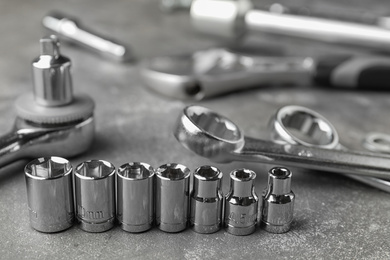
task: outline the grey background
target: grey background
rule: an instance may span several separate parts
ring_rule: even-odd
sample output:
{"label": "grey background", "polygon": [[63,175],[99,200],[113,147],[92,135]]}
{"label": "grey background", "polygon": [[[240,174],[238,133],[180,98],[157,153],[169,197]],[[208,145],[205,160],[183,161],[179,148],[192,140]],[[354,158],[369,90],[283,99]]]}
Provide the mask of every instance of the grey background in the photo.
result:
{"label": "grey background", "polygon": [[[244,237],[235,237],[222,230],[212,235],[202,235],[189,230],[176,234],[167,234],[155,228],[142,234],[129,234],[117,227],[102,234],[85,233],[76,226],[58,234],[45,234],[32,230],[29,226],[23,168],[25,160],[0,170],[0,258],[5,259],[29,258],[34,259],[136,258],[175,259],[281,259],[285,258],[308,259],[381,259],[390,258],[389,240],[390,204],[389,194],[374,189],[336,174],[293,169],[292,187],[296,195],[295,218],[291,232],[277,236],[258,229],[254,234]],[[16,97],[26,91],[30,91],[32,82],[30,63],[39,53],[38,39],[46,34],[41,25],[41,19],[49,10],[60,10],[79,18],[85,26],[130,44],[139,59],[161,55],[183,53],[223,45],[221,41],[197,33],[192,30],[187,13],[168,15],[161,12],[157,1],[143,0],[121,1],[86,0],[82,1],[37,1],[0,0],[0,109],[1,117],[0,132],[5,133],[11,128],[15,115],[13,104]],[[178,162],[186,165],[192,170],[204,164],[212,164],[224,171],[223,190],[228,191],[228,173],[235,168],[247,167],[257,172],[256,189],[259,196],[266,185],[266,172],[272,166],[243,163],[216,164],[195,155],[181,146],[172,135],[172,126],[183,107],[191,103],[161,97],[145,88],[138,77],[136,67],[132,64],[120,64],[105,60],[80,48],[63,44],[62,53],[72,59],[74,88],[76,92],[88,92],[96,102],[96,140],[88,152],[70,160],[74,166],[87,159],[105,159],[117,166],[130,161],[144,161],[156,167],[167,162]],[[362,150],[361,144],[365,134],[370,131],[389,132],[390,122],[388,115],[390,100],[388,93],[363,92],[341,90],[337,91],[310,86],[306,87],[280,87],[251,90],[197,103],[226,115],[240,126],[248,136],[267,138],[267,121],[280,106],[291,104],[302,105],[316,110],[328,118],[339,131],[341,141],[348,147]],[[263,35],[249,38],[244,43],[249,46],[260,46],[269,53],[272,48],[291,55],[318,55],[330,53],[363,53],[361,49],[337,46],[269,35]],[[384,0],[368,1],[297,1],[293,4],[307,4],[320,11],[333,10],[369,11],[383,13],[388,11],[388,2]],[[264,1],[256,4],[266,4],[272,1]]]}

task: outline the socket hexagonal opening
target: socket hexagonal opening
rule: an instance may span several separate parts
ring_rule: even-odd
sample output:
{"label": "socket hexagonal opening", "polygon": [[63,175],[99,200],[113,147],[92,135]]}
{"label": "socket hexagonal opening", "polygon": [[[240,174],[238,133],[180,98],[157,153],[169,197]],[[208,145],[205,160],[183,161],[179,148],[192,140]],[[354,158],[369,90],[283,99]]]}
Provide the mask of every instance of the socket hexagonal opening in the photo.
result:
{"label": "socket hexagonal opening", "polygon": [[239,170],[235,170],[231,173],[231,177],[234,179],[241,181],[248,181],[254,179],[256,175],[255,172],[252,171],[247,169],[237,169]]}
{"label": "socket hexagonal opening", "polygon": [[103,178],[108,176],[114,172],[115,171],[115,167],[110,163],[102,160],[92,160],[84,162],[77,166],[76,171],[76,173],[82,176],[83,176],[95,179]]}
{"label": "socket hexagonal opening", "polygon": [[186,167],[184,165],[176,164],[167,164],[160,166],[157,170],[157,174],[162,177],[171,180],[178,180],[186,178],[190,174],[190,170]]}
{"label": "socket hexagonal opening", "polygon": [[290,177],[291,173],[287,168],[277,167],[270,169],[270,171],[271,175],[276,178],[279,179],[284,179]]}
{"label": "socket hexagonal opening", "polygon": [[64,176],[67,173],[73,169],[69,161],[63,158],[59,157],[44,157],[36,159],[29,163],[26,167],[26,173],[30,174],[30,175],[46,179],[52,179]]}
{"label": "socket hexagonal opening", "polygon": [[118,174],[126,178],[133,179],[146,179],[153,175],[154,173],[153,168],[149,165],[145,163],[134,162],[132,163],[128,163],[121,166],[118,170]]}
{"label": "socket hexagonal opening", "polygon": [[213,180],[218,179],[221,173],[216,167],[205,165],[206,166],[202,166],[197,169],[194,174],[196,177],[197,178],[204,180]]}

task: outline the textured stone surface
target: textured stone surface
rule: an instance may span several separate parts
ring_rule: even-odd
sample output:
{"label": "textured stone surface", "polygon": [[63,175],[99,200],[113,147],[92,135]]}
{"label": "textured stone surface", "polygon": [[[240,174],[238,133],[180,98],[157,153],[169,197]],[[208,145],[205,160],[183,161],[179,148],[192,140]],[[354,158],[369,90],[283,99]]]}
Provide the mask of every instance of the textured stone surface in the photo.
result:
{"label": "textured stone surface", "polygon": [[[23,168],[25,161],[0,170],[0,259],[45,259],[126,258],[185,259],[283,259],[287,258],[316,259],[385,259],[390,257],[389,241],[390,223],[390,195],[336,174],[293,169],[292,187],[296,195],[295,218],[292,229],[288,234],[275,235],[259,230],[247,237],[235,237],[223,231],[209,235],[200,235],[189,230],[176,234],[167,234],[155,228],[148,232],[140,234],[129,234],[117,227],[105,233],[91,234],[82,231],[75,226],[69,230],[55,234],[45,234],[34,231],[29,226]],[[82,1],[21,1],[1,0],[0,5],[0,109],[1,117],[0,132],[4,133],[10,129],[14,118],[13,102],[18,95],[31,89],[32,81],[30,63],[39,52],[39,38],[45,34],[40,23],[44,14],[51,10],[60,10],[79,18],[84,25],[100,32],[130,43],[136,56],[140,58],[193,51],[223,44],[217,40],[195,33],[185,13],[167,15],[160,12],[157,1],[145,0],[119,1],[90,0]],[[77,47],[63,44],[62,52],[73,61],[73,81],[75,90],[89,93],[96,102],[97,137],[90,152],[70,160],[74,166],[87,159],[105,159],[118,166],[129,161],[144,161],[156,167],[167,162],[178,162],[186,165],[193,170],[198,166],[211,163],[207,159],[196,156],[182,147],[172,135],[172,126],[182,108],[192,103],[167,99],[150,92],[143,86],[137,75],[136,65],[117,64],[103,59]],[[235,121],[249,136],[265,138],[267,121],[278,107],[290,104],[307,106],[321,113],[334,123],[344,145],[356,149],[362,149],[361,142],[368,131],[389,132],[390,126],[389,114],[390,98],[388,93],[337,91],[309,86],[305,87],[280,87],[259,89],[233,94],[199,103],[223,114]],[[266,50],[276,49],[290,55],[317,55],[329,53],[360,53],[362,50],[267,35],[260,37],[251,37],[247,40],[246,45],[260,45]],[[235,168],[246,167],[257,171],[256,191],[260,195],[265,186],[266,172],[271,166],[237,162],[229,164],[214,164],[224,172],[223,191],[228,192],[228,173]],[[389,5],[385,0],[367,1],[358,0],[353,3],[353,9],[382,12]],[[297,1],[296,4],[304,3],[320,9],[351,5],[350,1]]]}

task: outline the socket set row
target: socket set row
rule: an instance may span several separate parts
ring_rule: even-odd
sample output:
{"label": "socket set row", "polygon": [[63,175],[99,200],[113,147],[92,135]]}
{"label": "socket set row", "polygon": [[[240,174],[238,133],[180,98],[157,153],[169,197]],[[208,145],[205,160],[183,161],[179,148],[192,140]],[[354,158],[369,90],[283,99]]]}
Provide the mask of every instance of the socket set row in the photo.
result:
{"label": "socket set row", "polygon": [[167,232],[179,232],[190,226],[197,233],[214,233],[224,226],[226,231],[234,235],[248,235],[254,232],[259,222],[266,231],[274,233],[283,233],[289,231],[292,221],[295,195],[291,190],[291,173],[288,169],[280,167],[273,168],[269,171],[268,186],[263,195],[261,204],[254,190],[255,172],[247,169],[234,170],[230,174],[230,190],[224,197],[221,188],[222,172],[214,166],[201,166],[193,172],[193,187],[190,194],[190,170],[182,164],[165,164],[154,170],[149,164],[136,162],[123,164],[116,170],[113,164],[102,160],[92,160],[81,163],[74,170],[68,160],[58,157],[47,157],[36,159],[27,164],[25,168],[30,224],[36,230],[49,233],[61,231],[73,226],[75,215],[80,228],[88,232],[103,232],[112,228],[117,220],[124,231],[136,233],[147,231],[155,224],[160,230]]}

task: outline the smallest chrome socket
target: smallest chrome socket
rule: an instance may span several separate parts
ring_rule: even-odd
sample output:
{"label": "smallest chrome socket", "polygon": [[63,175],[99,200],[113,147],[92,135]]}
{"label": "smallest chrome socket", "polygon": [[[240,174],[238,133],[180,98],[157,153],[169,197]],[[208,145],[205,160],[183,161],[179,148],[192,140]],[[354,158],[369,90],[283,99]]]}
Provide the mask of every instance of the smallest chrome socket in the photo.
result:
{"label": "smallest chrome socket", "polygon": [[264,230],[273,233],[285,233],[290,229],[293,218],[293,212],[295,196],[291,189],[291,179],[292,173],[289,169],[282,167],[276,167],[269,170],[268,182],[268,186],[264,192],[262,198],[262,208],[261,225]]}
{"label": "smallest chrome socket", "polygon": [[202,166],[195,170],[193,177],[193,187],[190,201],[191,205],[190,224],[192,228],[195,232],[204,234],[213,233],[220,230],[222,222],[222,213],[223,197],[221,189],[221,181],[223,174],[219,169],[211,166]]}
{"label": "smallest chrome socket", "polygon": [[62,231],[72,226],[74,219],[73,194],[72,189],[72,166],[68,160],[58,157],[45,157],[36,159],[27,164],[25,168],[25,172],[30,222],[31,227],[41,232],[45,232],[49,233]]}
{"label": "smallest chrome socket", "polygon": [[133,162],[131,163],[127,163],[119,167],[117,173],[117,218],[122,229],[128,232],[138,233],[139,232],[144,232],[152,227],[154,220],[154,188],[155,176],[154,169],[148,164],[140,162]]}
{"label": "smallest chrome socket", "polygon": [[258,202],[258,198],[254,190],[254,181],[256,177],[256,173],[247,169],[239,169],[231,172],[230,175],[230,190],[225,199],[225,228],[228,233],[239,236],[248,235],[254,232],[257,224]]}
{"label": "smallest chrome socket", "polygon": [[101,160],[90,160],[79,164],[76,168],[74,176],[76,209],[77,213],[77,218],[80,228],[88,232],[103,232],[109,230],[114,226],[115,216],[115,166],[108,162]]}

